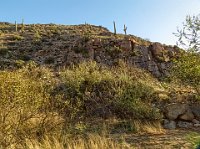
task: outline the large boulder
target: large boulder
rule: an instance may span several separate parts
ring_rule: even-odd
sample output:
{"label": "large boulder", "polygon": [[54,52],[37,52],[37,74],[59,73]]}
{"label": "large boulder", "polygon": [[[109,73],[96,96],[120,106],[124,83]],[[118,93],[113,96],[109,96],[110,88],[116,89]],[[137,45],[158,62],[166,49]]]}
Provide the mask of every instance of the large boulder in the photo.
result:
{"label": "large boulder", "polygon": [[159,43],[156,42],[156,43],[151,44],[149,47],[149,49],[152,53],[153,57],[157,60],[162,62],[166,62],[170,61],[169,54],[168,53],[169,51],[164,48],[164,46]]}
{"label": "large boulder", "polygon": [[191,110],[195,117],[199,120],[200,120],[200,104],[192,104],[190,107]]}
{"label": "large boulder", "polygon": [[174,104],[170,104],[166,106],[164,111],[165,115],[167,118],[167,119],[171,120],[175,120],[176,119],[181,115],[185,114],[186,112],[187,110],[188,112],[189,106],[186,104],[176,103]]}
{"label": "large boulder", "polygon": [[127,40],[123,40],[120,44],[120,48],[126,51],[128,51],[132,50],[132,45],[131,41]]}

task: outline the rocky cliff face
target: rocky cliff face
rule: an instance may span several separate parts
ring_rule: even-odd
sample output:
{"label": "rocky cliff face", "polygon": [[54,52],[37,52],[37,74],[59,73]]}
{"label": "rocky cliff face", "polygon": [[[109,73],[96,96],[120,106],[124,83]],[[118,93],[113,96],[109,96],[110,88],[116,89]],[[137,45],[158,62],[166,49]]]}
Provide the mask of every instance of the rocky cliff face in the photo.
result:
{"label": "rocky cliff face", "polygon": [[124,61],[130,65],[139,67],[147,70],[157,77],[160,77],[168,74],[168,70],[172,63],[172,60],[176,57],[179,52],[179,48],[164,45],[157,43],[152,43],[131,35],[120,35],[122,34],[115,35],[107,30],[107,29],[100,26],[84,25],[71,26],[55,25],[52,24],[48,25],[18,25],[18,29],[17,32],[14,24],[4,23],[0,23],[0,59],[1,63],[0,65],[1,69],[7,68],[11,67],[17,63],[22,63],[26,61],[32,60],[39,64],[56,68],[70,65],[92,60],[104,65],[111,66],[117,65],[120,61]]}

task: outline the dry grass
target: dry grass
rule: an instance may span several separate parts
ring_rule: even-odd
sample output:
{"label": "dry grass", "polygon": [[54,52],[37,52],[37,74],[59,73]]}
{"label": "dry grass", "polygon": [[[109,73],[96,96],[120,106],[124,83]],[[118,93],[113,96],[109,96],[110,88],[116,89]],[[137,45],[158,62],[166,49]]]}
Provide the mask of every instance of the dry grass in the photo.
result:
{"label": "dry grass", "polygon": [[[131,147],[126,143],[119,143],[112,140],[110,138],[104,137],[97,135],[92,134],[85,137],[86,138],[80,137],[71,139],[67,138],[57,139],[58,138],[48,137],[46,135],[45,139],[40,142],[37,140],[26,140],[24,146],[22,146],[22,148],[31,149],[130,149]],[[12,149],[11,147],[10,149]]]}
{"label": "dry grass", "polygon": [[162,127],[160,122],[159,121],[147,122],[149,121],[143,122],[140,120],[135,120],[137,121],[133,121],[134,128],[135,128],[137,132],[144,133],[157,134],[161,134],[165,133],[165,131]]}

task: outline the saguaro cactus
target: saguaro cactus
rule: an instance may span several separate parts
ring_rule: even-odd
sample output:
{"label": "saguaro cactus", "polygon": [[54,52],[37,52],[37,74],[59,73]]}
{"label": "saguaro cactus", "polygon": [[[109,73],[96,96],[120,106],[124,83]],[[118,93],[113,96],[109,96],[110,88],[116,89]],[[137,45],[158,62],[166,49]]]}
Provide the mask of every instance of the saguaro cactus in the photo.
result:
{"label": "saguaro cactus", "polygon": [[24,32],[24,19],[22,19],[22,24],[21,31]]}
{"label": "saguaro cactus", "polygon": [[125,24],[124,25],[124,30],[126,36],[127,34],[127,28]]}
{"label": "saguaro cactus", "polygon": [[116,36],[116,28],[115,21],[113,21],[114,29],[114,33]]}
{"label": "saguaro cactus", "polygon": [[17,33],[18,30],[17,21],[15,21],[15,30]]}

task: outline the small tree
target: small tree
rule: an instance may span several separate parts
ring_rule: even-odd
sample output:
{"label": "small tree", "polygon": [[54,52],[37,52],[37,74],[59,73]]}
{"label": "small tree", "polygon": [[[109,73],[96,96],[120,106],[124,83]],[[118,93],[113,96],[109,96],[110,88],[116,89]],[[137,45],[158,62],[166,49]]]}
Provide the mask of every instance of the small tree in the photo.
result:
{"label": "small tree", "polygon": [[182,81],[182,83],[188,84],[194,86],[198,94],[199,97],[200,95],[200,15],[196,15],[198,16],[188,16],[186,17],[186,21],[187,22],[183,23],[183,29],[179,29],[178,28],[177,33],[174,34],[178,37],[178,41],[179,45],[181,45],[185,47],[187,52],[182,52],[179,59],[176,61],[174,66],[172,70],[172,76]]}
{"label": "small tree", "polygon": [[178,28],[177,30],[178,32],[173,34],[179,38],[177,44],[182,46],[187,49],[192,50],[196,52],[200,52],[200,14],[196,16],[187,16],[186,18],[186,22],[183,23],[183,28],[181,29]]}

